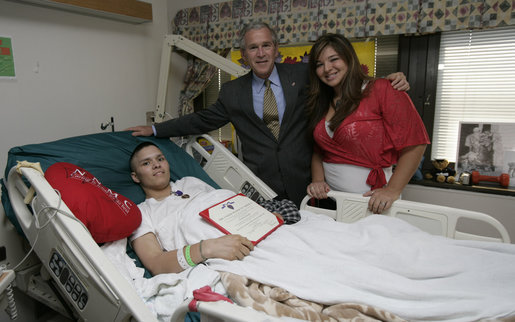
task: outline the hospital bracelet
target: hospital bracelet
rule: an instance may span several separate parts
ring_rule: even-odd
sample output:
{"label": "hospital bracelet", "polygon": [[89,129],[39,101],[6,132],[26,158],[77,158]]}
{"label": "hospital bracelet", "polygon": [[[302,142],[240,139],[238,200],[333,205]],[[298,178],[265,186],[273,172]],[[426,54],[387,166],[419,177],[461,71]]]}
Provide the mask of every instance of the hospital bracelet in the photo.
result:
{"label": "hospital bracelet", "polygon": [[187,245],[186,248],[185,253],[185,257],[188,264],[192,267],[196,266],[196,265],[191,258],[190,250],[191,246],[192,245]]}
{"label": "hospital bracelet", "polygon": [[179,264],[183,270],[187,269],[190,267],[184,256],[184,252],[183,250],[184,248],[177,250],[177,259]]}

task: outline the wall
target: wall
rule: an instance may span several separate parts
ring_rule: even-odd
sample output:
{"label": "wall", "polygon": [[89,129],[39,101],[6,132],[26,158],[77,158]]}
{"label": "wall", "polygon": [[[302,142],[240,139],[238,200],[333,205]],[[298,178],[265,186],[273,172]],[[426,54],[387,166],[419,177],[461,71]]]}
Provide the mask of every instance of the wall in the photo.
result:
{"label": "wall", "polygon": [[116,131],[130,126],[145,123],[145,111],[154,109],[157,91],[157,82],[163,36],[168,32],[167,0],[152,0],[153,8],[153,22],[141,24],[132,24],[27,4],[0,0],[0,35],[12,37],[16,79],[0,79],[0,169],[4,169],[9,148],[20,145],[47,141],[72,136],[100,132],[100,125],[114,117]]}
{"label": "wall", "polygon": [[[12,37],[16,79],[0,79],[0,179],[3,175],[8,151],[13,146],[42,142],[78,135],[101,132],[100,123],[106,123],[113,115],[117,131],[133,125],[144,124],[146,120],[145,112],[154,109],[156,99],[158,74],[163,37],[168,31],[167,0],[152,0],[153,22],[141,24],[132,24],[27,4],[0,0],[0,35]],[[16,263],[21,259],[12,254],[23,254],[21,242],[3,216],[3,208],[0,206],[0,245],[9,245],[7,252],[12,263]],[[33,312],[43,311],[22,293],[15,291],[21,321],[36,321]],[[5,311],[1,310],[0,321],[9,321]],[[40,317],[40,321],[48,321],[47,317]]]}

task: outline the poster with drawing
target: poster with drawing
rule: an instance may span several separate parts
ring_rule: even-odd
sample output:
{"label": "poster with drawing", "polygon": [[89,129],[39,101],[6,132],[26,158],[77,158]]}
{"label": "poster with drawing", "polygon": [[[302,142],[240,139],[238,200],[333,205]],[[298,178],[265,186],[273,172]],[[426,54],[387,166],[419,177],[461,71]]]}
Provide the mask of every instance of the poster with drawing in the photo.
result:
{"label": "poster with drawing", "polygon": [[[460,122],[459,131],[456,169],[458,173],[478,171],[483,175],[499,176],[502,173],[509,173],[509,164],[514,165],[515,159],[515,123],[486,123]],[[515,178],[510,178],[510,185],[515,182]]]}

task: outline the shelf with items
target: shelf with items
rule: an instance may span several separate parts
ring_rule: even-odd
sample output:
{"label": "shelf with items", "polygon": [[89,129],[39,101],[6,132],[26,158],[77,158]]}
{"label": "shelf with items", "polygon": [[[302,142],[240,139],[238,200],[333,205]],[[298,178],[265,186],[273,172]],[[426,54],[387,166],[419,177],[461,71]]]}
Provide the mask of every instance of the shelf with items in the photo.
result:
{"label": "shelf with items", "polygon": [[483,182],[479,185],[465,185],[458,182],[456,183],[442,183],[433,181],[433,180],[424,179],[419,181],[411,181],[410,184],[426,186],[438,188],[459,190],[470,191],[474,192],[494,194],[510,196],[515,196],[515,191],[512,187],[504,188],[499,185],[492,182]]}
{"label": "shelf with items", "polygon": [[95,16],[131,23],[142,23],[152,21],[152,4],[147,2],[135,0],[10,0],[15,2],[26,3],[48,7]]}

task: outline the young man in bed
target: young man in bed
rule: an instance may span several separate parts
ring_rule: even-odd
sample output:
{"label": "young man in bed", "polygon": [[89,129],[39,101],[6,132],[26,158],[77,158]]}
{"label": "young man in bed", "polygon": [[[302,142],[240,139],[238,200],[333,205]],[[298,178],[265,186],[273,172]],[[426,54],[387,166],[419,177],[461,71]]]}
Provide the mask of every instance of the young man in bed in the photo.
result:
{"label": "young man in bed", "polygon": [[[234,195],[232,191],[212,188],[200,180],[189,177],[170,183],[170,166],[159,149],[151,143],[137,147],[131,161],[133,180],[140,184],[148,199],[139,205],[142,213],[142,224],[131,236],[132,246],[146,267],[154,274],[180,272],[208,259],[207,268],[225,276],[229,273],[243,276],[250,280],[281,288],[302,299],[325,305],[344,303],[360,303],[395,314],[406,320],[474,321],[483,319],[515,316],[514,302],[515,298],[515,246],[511,244],[456,240],[428,234],[400,219],[387,216],[369,216],[352,224],[337,222],[326,216],[312,213],[305,215],[294,225],[283,225],[254,247],[250,241],[239,235],[225,235],[198,215],[201,211]],[[239,295],[228,292],[231,297]]]}
{"label": "young man in bed", "polygon": [[[228,260],[241,260],[253,250],[254,246],[248,239],[239,235],[227,235],[216,238],[204,240],[192,245],[174,245],[168,240],[177,233],[170,228],[170,220],[179,219],[182,213],[189,213],[189,209],[201,199],[206,200],[212,199],[219,201],[224,194],[230,197],[234,193],[215,189],[199,179],[192,177],[185,177],[175,182],[170,182],[170,165],[159,148],[151,142],[144,142],[136,147],[130,159],[131,173],[133,180],[141,186],[145,193],[147,199],[139,205],[142,214],[142,222],[139,228],[132,235],[132,246],[147,269],[154,274],[182,271],[209,258],[220,258]],[[292,202],[287,200],[280,201],[272,200],[262,204],[266,209],[274,212],[288,224],[297,222],[300,218],[298,210]]]}

